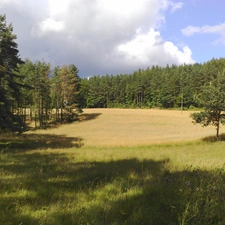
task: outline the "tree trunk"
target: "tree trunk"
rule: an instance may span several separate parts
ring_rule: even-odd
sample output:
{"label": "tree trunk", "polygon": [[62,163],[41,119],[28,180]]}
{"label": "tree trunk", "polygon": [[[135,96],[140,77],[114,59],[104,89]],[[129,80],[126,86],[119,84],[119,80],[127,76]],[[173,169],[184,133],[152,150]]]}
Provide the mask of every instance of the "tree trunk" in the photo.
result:
{"label": "tree trunk", "polygon": [[218,142],[219,140],[219,136],[220,122],[221,112],[219,109],[218,114],[216,128],[216,138]]}
{"label": "tree trunk", "polygon": [[219,125],[219,121],[216,127],[216,138],[218,142],[219,140],[219,127],[220,129]]}

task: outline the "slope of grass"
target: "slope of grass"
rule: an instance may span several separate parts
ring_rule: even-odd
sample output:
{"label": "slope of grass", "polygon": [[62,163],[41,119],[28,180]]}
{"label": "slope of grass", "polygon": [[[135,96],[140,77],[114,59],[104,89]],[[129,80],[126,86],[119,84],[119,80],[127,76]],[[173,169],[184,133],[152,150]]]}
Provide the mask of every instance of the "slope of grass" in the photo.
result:
{"label": "slope of grass", "polygon": [[[103,224],[111,224],[115,225],[128,224],[154,225],[158,224],[162,225],[225,224],[224,212],[225,206],[225,199],[224,142],[208,142],[202,140],[181,142],[181,140],[170,142],[152,143],[146,144],[141,142],[132,146],[130,142],[126,145],[119,143],[105,145],[104,139],[109,133],[101,133],[102,144],[93,141],[91,146],[87,139],[88,135],[76,135],[75,128],[69,129],[75,125],[80,129],[79,124],[58,127],[57,133],[54,129],[29,133],[20,137],[6,137],[0,139],[0,224],[8,225],[21,224],[55,225],[66,224]],[[88,120],[81,122],[87,127],[91,127],[103,114],[87,116]],[[107,125],[107,130],[114,129],[114,124],[111,120],[112,126]],[[126,127],[127,120],[123,126]],[[111,115],[111,119],[115,116]]]}

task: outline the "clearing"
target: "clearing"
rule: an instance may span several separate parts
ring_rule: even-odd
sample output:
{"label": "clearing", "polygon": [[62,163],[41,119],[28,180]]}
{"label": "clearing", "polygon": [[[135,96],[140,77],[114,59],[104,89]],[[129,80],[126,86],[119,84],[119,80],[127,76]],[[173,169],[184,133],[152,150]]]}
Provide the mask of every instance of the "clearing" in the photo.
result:
{"label": "clearing", "polygon": [[[191,141],[200,139],[206,137],[215,135],[215,127],[211,126],[203,128],[199,125],[193,125],[192,120],[190,117],[190,111],[169,110],[147,109],[84,109],[84,113],[82,117],[82,122],[63,125],[59,127],[47,130],[37,131],[40,134],[63,135],[67,137],[77,137],[82,139],[85,146],[100,146],[104,147],[115,146],[134,146],[174,142]],[[222,133],[224,129],[223,126],[220,131]]]}

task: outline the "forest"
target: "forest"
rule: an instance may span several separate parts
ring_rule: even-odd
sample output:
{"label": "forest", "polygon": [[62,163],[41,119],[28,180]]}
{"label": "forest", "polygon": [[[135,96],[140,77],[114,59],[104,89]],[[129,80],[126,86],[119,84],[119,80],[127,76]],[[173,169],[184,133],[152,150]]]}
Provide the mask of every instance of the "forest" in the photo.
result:
{"label": "forest", "polygon": [[225,62],[225,58],[213,59],[207,62],[201,64],[197,63],[189,65],[169,65],[162,67],[155,65],[150,68],[144,69],[139,69],[131,74],[106,75],[102,76],[98,75],[94,75],[88,78],[79,77],[79,69],[74,65],[76,64],[51,67],[50,63],[43,60],[34,62],[28,59],[22,60],[19,55],[18,45],[15,41],[17,37],[13,33],[13,24],[7,25],[5,15],[0,16],[0,131],[8,130],[21,133],[27,129],[27,122],[33,122],[36,128],[44,127],[53,122],[63,123],[73,121],[77,119],[83,108],[173,108],[189,109],[201,107],[197,99],[203,87],[208,85],[216,80],[219,75],[224,75]]}
{"label": "forest", "polygon": [[168,65],[165,67],[153,66],[144,70],[140,69],[131,74],[110,75],[100,76],[94,76],[87,79],[82,79],[80,92],[82,101],[81,103],[82,107],[95,108],[103,108],[101,107],[110,108],[114,107],[129,108],[136,108],[140,107],[151,108],[155,107],[162,108],[178,108],[187,109],[200,106],[196,98],[201,91],[202,87],[209,84],[217,79],[218,75],[222,73],[225,67],[225,58],[213,59],[202,64],[197,63],[192,65]]}

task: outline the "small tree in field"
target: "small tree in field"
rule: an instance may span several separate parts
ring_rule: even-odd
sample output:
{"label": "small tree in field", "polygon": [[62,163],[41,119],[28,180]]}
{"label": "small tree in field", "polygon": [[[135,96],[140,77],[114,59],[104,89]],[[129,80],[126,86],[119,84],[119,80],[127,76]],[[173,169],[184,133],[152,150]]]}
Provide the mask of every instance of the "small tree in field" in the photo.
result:
{"label": "small tree in field", "polygon": [[207,86],[203,86],[201,93],[198,97],[198,101],[201,107],[203,107],[204,111],[196,113],[191,114],[191,118],[192,118],[194,124],[198,123],[205,127],[209,125],[212,125],[216,127],[216,137],[218,141],[219,139],[219,134],[220,124],[225,124],[225,70],[223,73],[219,73],[216,79]]}

